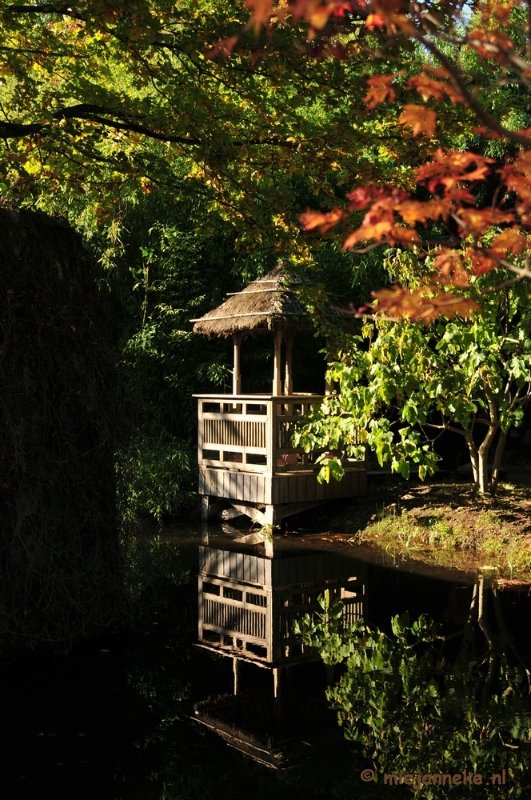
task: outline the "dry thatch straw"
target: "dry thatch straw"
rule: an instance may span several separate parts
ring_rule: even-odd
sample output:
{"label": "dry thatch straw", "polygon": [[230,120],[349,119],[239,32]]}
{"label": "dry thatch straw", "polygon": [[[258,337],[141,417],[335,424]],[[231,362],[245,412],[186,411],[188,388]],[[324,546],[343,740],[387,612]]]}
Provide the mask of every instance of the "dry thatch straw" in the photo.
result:
{"label": "dry thatch straw", "polygon": [[[237,332],[250,333],[272,330],[311,330],[314,326],[311,315],[301,299],[301,295],[308,291],[314,284],[305,277],[295,276],[286,270],[281,261],[272,271],[262,278],[257,279],[241,291],[232,295],[222,305],[194,321],[193,332],[212,336],[228,336]],[[351,326],[353,319],[352,310],[327,305],[323,314],[329,321],[333,320]]]}

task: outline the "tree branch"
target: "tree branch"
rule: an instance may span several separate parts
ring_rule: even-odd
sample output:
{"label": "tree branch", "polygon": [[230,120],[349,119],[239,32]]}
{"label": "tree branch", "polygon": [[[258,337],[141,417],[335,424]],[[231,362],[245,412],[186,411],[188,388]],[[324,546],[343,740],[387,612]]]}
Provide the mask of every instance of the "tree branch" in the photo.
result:
{"label": "tree branch", "polygon": [[439,425],[432,423],[424,422],[423,426],[431,427],[439,430],[453,432],[461,435],[466,438],[466,430],[459,429],[449,425]]}
{"label": "tree branch", "polygon": [[14,13],[50,13],[65,14],[72,11],[70,4],[59,5],[51,3],[45,3],[47,4],[35,5],[8,5],[4,7],[3,11]]}
{"label": "tree branch", "polygon": [[[488,252],[488,257],[497,262],[499,265],[504,267],[515,273],[519,279],[527,278],[531,278],[531,270],[528,263],[525,267],[518,267],[504,259],[499,258]],[[499,287],[495,287],[495,289],[500,288],[505,288],[504,283]]]}
{"label": "tree branch", "polygon": [[[73,119],[78,119],[97,123],[103,126],[122,131],[138,133],[150,138],[160,141],[193,146],[204,144],[201,139],[191,137],[160,133],[145,126],[122,117],[115,119],[108,119],[100,114],[115,114],[104,107],[88,104],[78,104],[78,105],[62,108],[52,114],[54,120]],[[34,134],[48,135],[52,126],[48,123],[17,123],[6,121],[0,121],[0,138],[8,139],[19,138]],[[237,140],[230,143],[236,147],[263,145],[268,145],[277,147],[296,148],[299,143],[273,138]]]}
{"label": "tree branch", "polygon": [[481,104],[471,93],[468,89],[459,71],[446,55],[441,52],[438,47],[419,31],[415,31],[412,35],[415,38],[442,64],[449,74],[452,82],[454,86],[460,94],[464,102],[476,115],[488,127],[502,136],[507,138],[526,147],[531,147],[531,137],[510,130],[504,127],[496,118],[489,114]]}

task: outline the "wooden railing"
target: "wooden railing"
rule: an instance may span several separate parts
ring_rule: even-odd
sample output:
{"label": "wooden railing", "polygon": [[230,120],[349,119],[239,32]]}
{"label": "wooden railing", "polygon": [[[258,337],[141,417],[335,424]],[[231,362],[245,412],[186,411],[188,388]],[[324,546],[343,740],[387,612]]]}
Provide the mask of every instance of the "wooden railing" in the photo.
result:
{"label": "wooden railing", "polygon": [[277,396],[269,395],[196,395],[198,402],[199,431],[198,440],[198,465],[250,472],[275,474],[292,471],[312,471],[320,469],[315,462],[322,450],[305,453],[302,448],[292,447],[291,440],[294,424],[314,407],[320,405],[323,399],[323,395],[299,394]]}

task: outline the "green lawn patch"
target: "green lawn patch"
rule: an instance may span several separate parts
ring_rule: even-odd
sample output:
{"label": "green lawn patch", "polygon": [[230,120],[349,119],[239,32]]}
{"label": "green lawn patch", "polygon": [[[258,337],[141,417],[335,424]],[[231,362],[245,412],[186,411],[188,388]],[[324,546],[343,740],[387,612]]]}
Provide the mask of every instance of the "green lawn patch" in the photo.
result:
{"label": "green lawn patch", "polygon": [[333,530],[353,534],[352,541],[385,549],[390,554],[431,564],[475,571],[490,569],[502,580],[531,580],[531,488],[502,484],[496,497],[492,498],[479,495],[471,484],[455,483],[428,484],[379,479],[370,487],[368,496],[332,520]]}

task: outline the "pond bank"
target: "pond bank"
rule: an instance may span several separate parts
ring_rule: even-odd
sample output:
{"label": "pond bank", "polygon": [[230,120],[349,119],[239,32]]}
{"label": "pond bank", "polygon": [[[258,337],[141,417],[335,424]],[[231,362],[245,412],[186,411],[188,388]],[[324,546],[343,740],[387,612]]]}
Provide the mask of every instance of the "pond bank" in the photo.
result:
{"label": "pond bank", "polygon": [[434,483],[408,482],[389,476],[377,476],[370,481],[368,495],[330,520],[331,530],[352,535],[352,542],[382,548],[390,555],[435,565],[456,568],[470,572],[482,571],[497,578],[500,584],[507,586],[531,581],[531,488],[504,483],[500,486],[496,497],[480,496],[471,483],[460,482]]}

